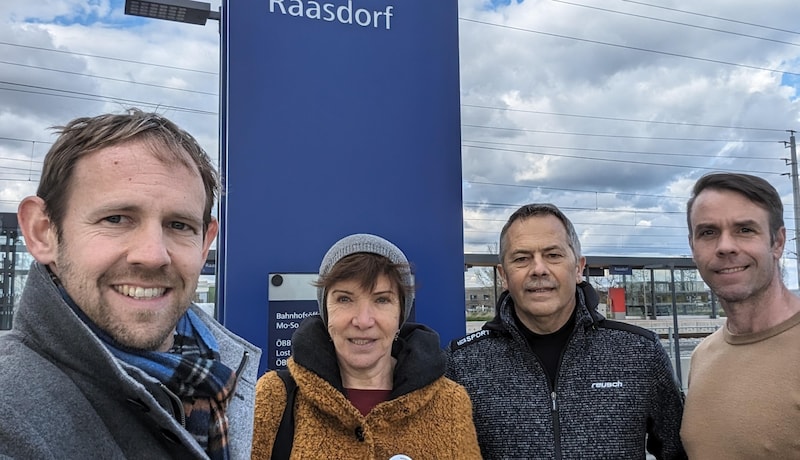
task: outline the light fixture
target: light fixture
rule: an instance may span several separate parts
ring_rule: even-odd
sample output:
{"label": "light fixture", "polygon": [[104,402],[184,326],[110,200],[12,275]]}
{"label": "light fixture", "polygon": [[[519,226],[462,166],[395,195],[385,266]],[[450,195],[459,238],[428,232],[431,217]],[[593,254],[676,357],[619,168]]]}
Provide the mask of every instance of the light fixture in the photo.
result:
{"label": "light fixture", "polygon": [[124,12],[128,15],[167,20],[185,23],[201,25],[205,25],[208,19],[220,20],[220,15],[219,11],[212,11],[209,3],[201,2],[190,0],[156,0],[152,1],[138,0],[125,0]]}

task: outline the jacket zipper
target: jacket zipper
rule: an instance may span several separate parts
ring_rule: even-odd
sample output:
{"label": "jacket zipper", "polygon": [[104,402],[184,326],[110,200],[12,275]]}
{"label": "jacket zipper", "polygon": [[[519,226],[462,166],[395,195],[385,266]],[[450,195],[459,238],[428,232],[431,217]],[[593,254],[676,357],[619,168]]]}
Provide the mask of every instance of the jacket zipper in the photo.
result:
{"label": "jacket zipper", "polygon": [[243,354],[242,358],[235,372],[235,378],[233,386],[230,392],[227,397],[228,402],[234,395],[243,370],[249,360],[249,352],[245,350]]}
{"label": "jacket zipper", "polygon": [[[560,354],[553,385],[551,389],[551,412],[553,424],[554,442],[554,460],[561,460],[562,456],[560,434],[560,425],[556,390],[559,378],[560,371],[566,351],[571,345],[575,336],[577,329],[579,326],[576,312],[576,324]],[[575,307],[580,309],[580,304]]]}
{"label": "jacket zipper", "polygon": [[559,460],[563,457],[562,456],[560,445],[560,426],[557,402],[557,393],[553,390],[551,393],[551,400],[552,404],[551,409],[554,433],[554,459]]}
{"label": "jacket zipper", "polygon": [[551,386],[550,381],[545,371],[545,367],[539,357],[531,348],[531,352],[542,370],[549,390],[550,390],[551,408],[551,417],[553,426],[554,446],[554,453],[553,460],[562,460],[562,455],[560,443],[560,425],[557,400],[557,392],[555,391],[558,381],[558,376],[563,358],[564,352],[572,339],[574,332],[572,332],[565,348],[561,351],[554,381],[554,385]]}
{"label": "jacket zipper", "polygon": [[186,427],[186,416],[182,400],[170,390],[167,386],[160,382],[160,387],[163,392],[169,397],[172,403],[174,416],[184,429]]}
{"label": "jacket zipper", "polygon": [[[564,354],[571,344],[574,338],[578,324],[570,335],[565,346],[561,351],[559,358],[553,385],[552,388],[545,372],[547,384],[550,390],[551,406],[551,417],[553,425],[554,447],[554,455],[553,460],[561,460],[562,458],[560,435],[560,426],[557,397],[557,393],[555,390],[557,387],[561,366],[563,362]],[[541,360],[536,353],[531,350],[538,363],[544,374],[545,369]]]}

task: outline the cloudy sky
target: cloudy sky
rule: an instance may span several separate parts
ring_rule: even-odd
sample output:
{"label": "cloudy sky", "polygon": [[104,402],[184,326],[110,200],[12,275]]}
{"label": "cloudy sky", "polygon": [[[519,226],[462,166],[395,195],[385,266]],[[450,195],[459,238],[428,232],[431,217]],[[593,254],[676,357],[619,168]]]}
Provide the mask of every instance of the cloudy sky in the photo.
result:
{"label": "cloudy sky", "polygon": [[[564,209],[578,227],[586,255],[689,256],[684,213],[690,187],[701,174],[722,170],[754,173],[772,182],[783,196],[790,239],[785,256],[788,285],[797,286],[791,170],[787,130],[799,129],[800,33],[795,2],[784,0],[655,0],[643,1],[621,0],[459,0],[464,221],[465,252],[488,252],[494,249],[502,223],[521,203],[549,201]],[[195,134],[212,156],[217,156],[219,23],[197,26],[123,16],[123,0],[3,0],[0,4],[0,182],[0,212],[14,212],[21,197],[34,192],[43,157],[54,138],[47,128],[80,116],[120,110],[131,105],[158,110]]]}

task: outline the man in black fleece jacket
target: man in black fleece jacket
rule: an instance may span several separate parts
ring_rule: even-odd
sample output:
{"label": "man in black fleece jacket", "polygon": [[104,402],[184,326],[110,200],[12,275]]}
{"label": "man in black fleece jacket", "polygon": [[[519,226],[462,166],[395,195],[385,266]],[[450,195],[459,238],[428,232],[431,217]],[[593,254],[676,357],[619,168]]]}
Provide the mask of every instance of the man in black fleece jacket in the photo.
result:
{"label": "man in black fleece jacket", "polygon": [[500,263],[498,270],[506,289],[498,300],[495,318],[478,331],[451,343],[448,349],[448,376],[464,386],[472,397],[474,419],[482,454],[487,459],[644,459],[646,450],[659,459],[686,459],[679,435],[684,400],[667,355],[654,332],[628,324],[606,320],[596,310],[598,296],[592,287],[581,279],[586,260],[581,255],[580,243],[571,221],[552,204],[532,204],[523,206],[510,216],[500,235]]}

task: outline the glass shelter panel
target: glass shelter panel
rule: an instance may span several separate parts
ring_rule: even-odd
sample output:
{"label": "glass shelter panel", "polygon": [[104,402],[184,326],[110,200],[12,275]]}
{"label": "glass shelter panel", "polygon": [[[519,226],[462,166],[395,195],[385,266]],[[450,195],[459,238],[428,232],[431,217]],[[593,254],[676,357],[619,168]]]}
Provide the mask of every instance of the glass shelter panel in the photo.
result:
{"label": "glass shelter panel", "polygon": [[719,315],[719,310],[710,290],[700,277],[696,269],[676,269],[672,271],[668,268],[643,268],[633,269],[630,275],[608,274],[604,277],[593,277],[591,281],[603,298],[603,294],[607,294],[609,288],[624,288],[625,292],[626,315],[630,318],[653,319],[672,315],[673,297],[672,283],[674,278],[674,302],[678,316],[699,316],[713,319]]}
{"label": "glass shelter panel", "polygon": [[494,309],[497,297],[503,290],[501,281],[498,274],[495,266],[474,266],[466,269],[464,274],[465,280],[465,314],[468,321],[478,321],[491,319],[494,315]]}

